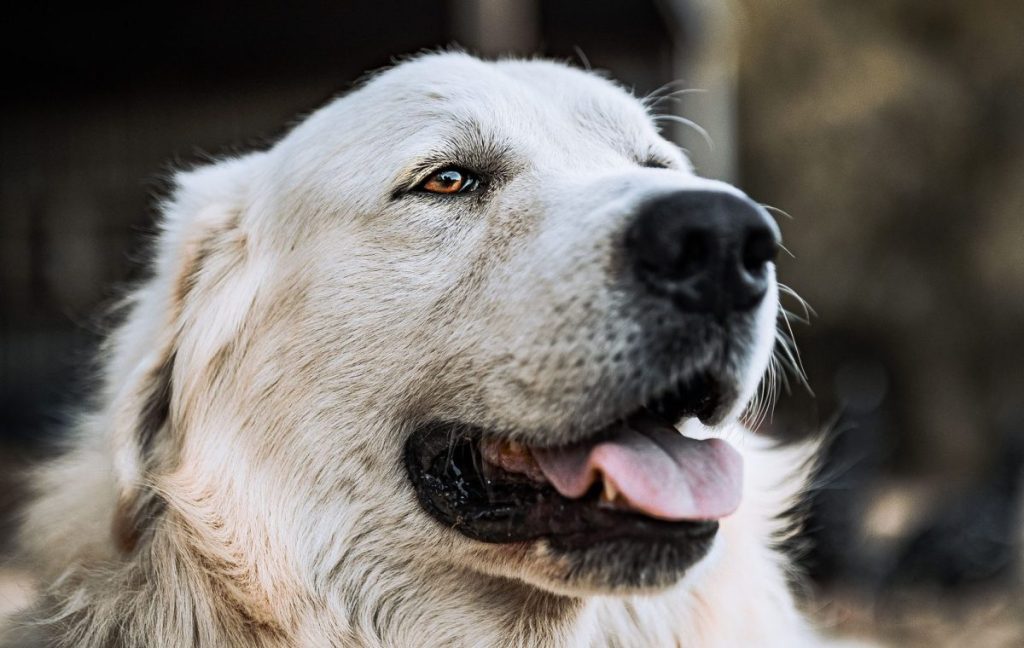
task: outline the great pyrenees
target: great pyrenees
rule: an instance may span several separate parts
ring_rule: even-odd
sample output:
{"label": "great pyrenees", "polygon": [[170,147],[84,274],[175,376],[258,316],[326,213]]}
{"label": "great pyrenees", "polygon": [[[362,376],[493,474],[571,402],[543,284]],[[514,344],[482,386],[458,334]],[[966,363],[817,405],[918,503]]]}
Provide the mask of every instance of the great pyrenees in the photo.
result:
{"label": "great pyrenees", "polygon": [[739,423],[773,355],[778,301],[774,262],[780,232],[763,208],[731,185],[697,177],[682,151],[661,137],[646,104],[604,78],[551,61],[483,61],[456,52],[422,56],[391,68],[314,113],[271,148],[178,174],[164,212],[150,276],[126,300],[124,319],[103,349],[104,381],[95,409],[78,424],[66,453],[39,471],[20,537],[43,586],[34,607],[8,626],[6,646],[313,647],[342,646],[816,646],[789,593],[786,559],[774,547],[802,478],[796,452],[773,450]]}

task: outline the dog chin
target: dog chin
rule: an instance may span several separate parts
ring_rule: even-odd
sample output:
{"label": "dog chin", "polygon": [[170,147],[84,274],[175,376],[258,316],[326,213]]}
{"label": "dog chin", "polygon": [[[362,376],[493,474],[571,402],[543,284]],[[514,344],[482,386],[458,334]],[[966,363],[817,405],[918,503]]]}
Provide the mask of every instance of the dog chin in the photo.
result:
{"label": "dog chin", "polygon": [[511,569],[494,572],[494,565],[503,561],[488,560],[479,565],[480,571],[496,576],[520,581],[531,587],[557,595],[569,597],[655,595],[671,589],[690,586],[700,581],[702,575],[716,561],[721,543],[715,536],[699,548],[689,543],[676,547],[666,546],[656,547],[639,545],[629,542],[611,542],[597,544],[583,551],[566,552],[552,547],[550,543],[541,541],[526,550],[526,554],[511,562]]}

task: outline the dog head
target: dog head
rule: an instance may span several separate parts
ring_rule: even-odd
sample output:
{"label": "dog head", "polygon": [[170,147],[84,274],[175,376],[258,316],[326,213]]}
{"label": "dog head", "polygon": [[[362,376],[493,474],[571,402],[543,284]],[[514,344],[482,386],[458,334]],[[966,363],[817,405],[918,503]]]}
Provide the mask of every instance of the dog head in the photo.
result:
{"label": "dog head", "polygon": [[[196,502],[216,502],[217,535],[233,538],[241,553],[281,555],[296,580],[327,588],[338,570],[470,569],[563,593],[645,591],[675,584],[714,544],[718,521],[737,507],[742,469],[738,454],[712,431],[736,420],[754,392],[771,354],[777,305],[773,262],[779,232],[764,210],[730,185],[697,177],[681,151],[660,136],[645,105],[614,84],[591,73],[544,61],[483,62],[462,54],[440,54],[403,62],[311,115],[271,149],[181,175],[161,240],[156,277],[144,291],[121,343],[132,349],[133,401],[146,405],[124,415],[118,464],[129,512],[140,474],[157,484],[170,505],[197,526]],[[685,419],[688,437],[673,427]]]}

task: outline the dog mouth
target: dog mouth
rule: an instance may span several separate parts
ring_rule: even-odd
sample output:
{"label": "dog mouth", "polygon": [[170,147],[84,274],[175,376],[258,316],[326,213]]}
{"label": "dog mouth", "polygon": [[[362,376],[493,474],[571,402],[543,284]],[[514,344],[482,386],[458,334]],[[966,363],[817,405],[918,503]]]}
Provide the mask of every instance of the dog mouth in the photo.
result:
{"label": "dog mouth", "polygon": [[738,453],[721,438],[695,439],[683,436],[674,425],[685,417],[714,420],[726,404],[728,391],[712,372],[703,372],[674,385],[628,414],[621,416],[580,441],[560,446],[532,445],[474,426],[456,422],[432,422],[415,429],[406,446],[405,457],[408,473],[422,507],[438,521],[475,540],[491,543],[519,543],[543,539],[562,552],[587,551],[603,544],[648,549],[671,547],[685,567],[705,555],[717,531],[719,520],[737,510],[742,488],[742,462]]}

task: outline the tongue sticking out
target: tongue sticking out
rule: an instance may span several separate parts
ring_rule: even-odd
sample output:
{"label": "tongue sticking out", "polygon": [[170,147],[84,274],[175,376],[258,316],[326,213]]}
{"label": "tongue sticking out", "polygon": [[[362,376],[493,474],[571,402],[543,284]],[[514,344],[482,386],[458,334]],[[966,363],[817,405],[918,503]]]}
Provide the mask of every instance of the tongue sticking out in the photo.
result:
{"label": "tongue sticking out", "polygon": [[649,516],[672,521],[695,520],[716,520],[735,512],[740,502],[742,487],[742,459],[734,449],[721,439],[696,440],[685,437],[673,427],[648,416],[640,416],[623,423],[611,438],[596,444],[582,444],[561,448],[531,450],[543,474],[561,495],[570,498],[582,497],[599,478],[612,483],[631,509]]}

